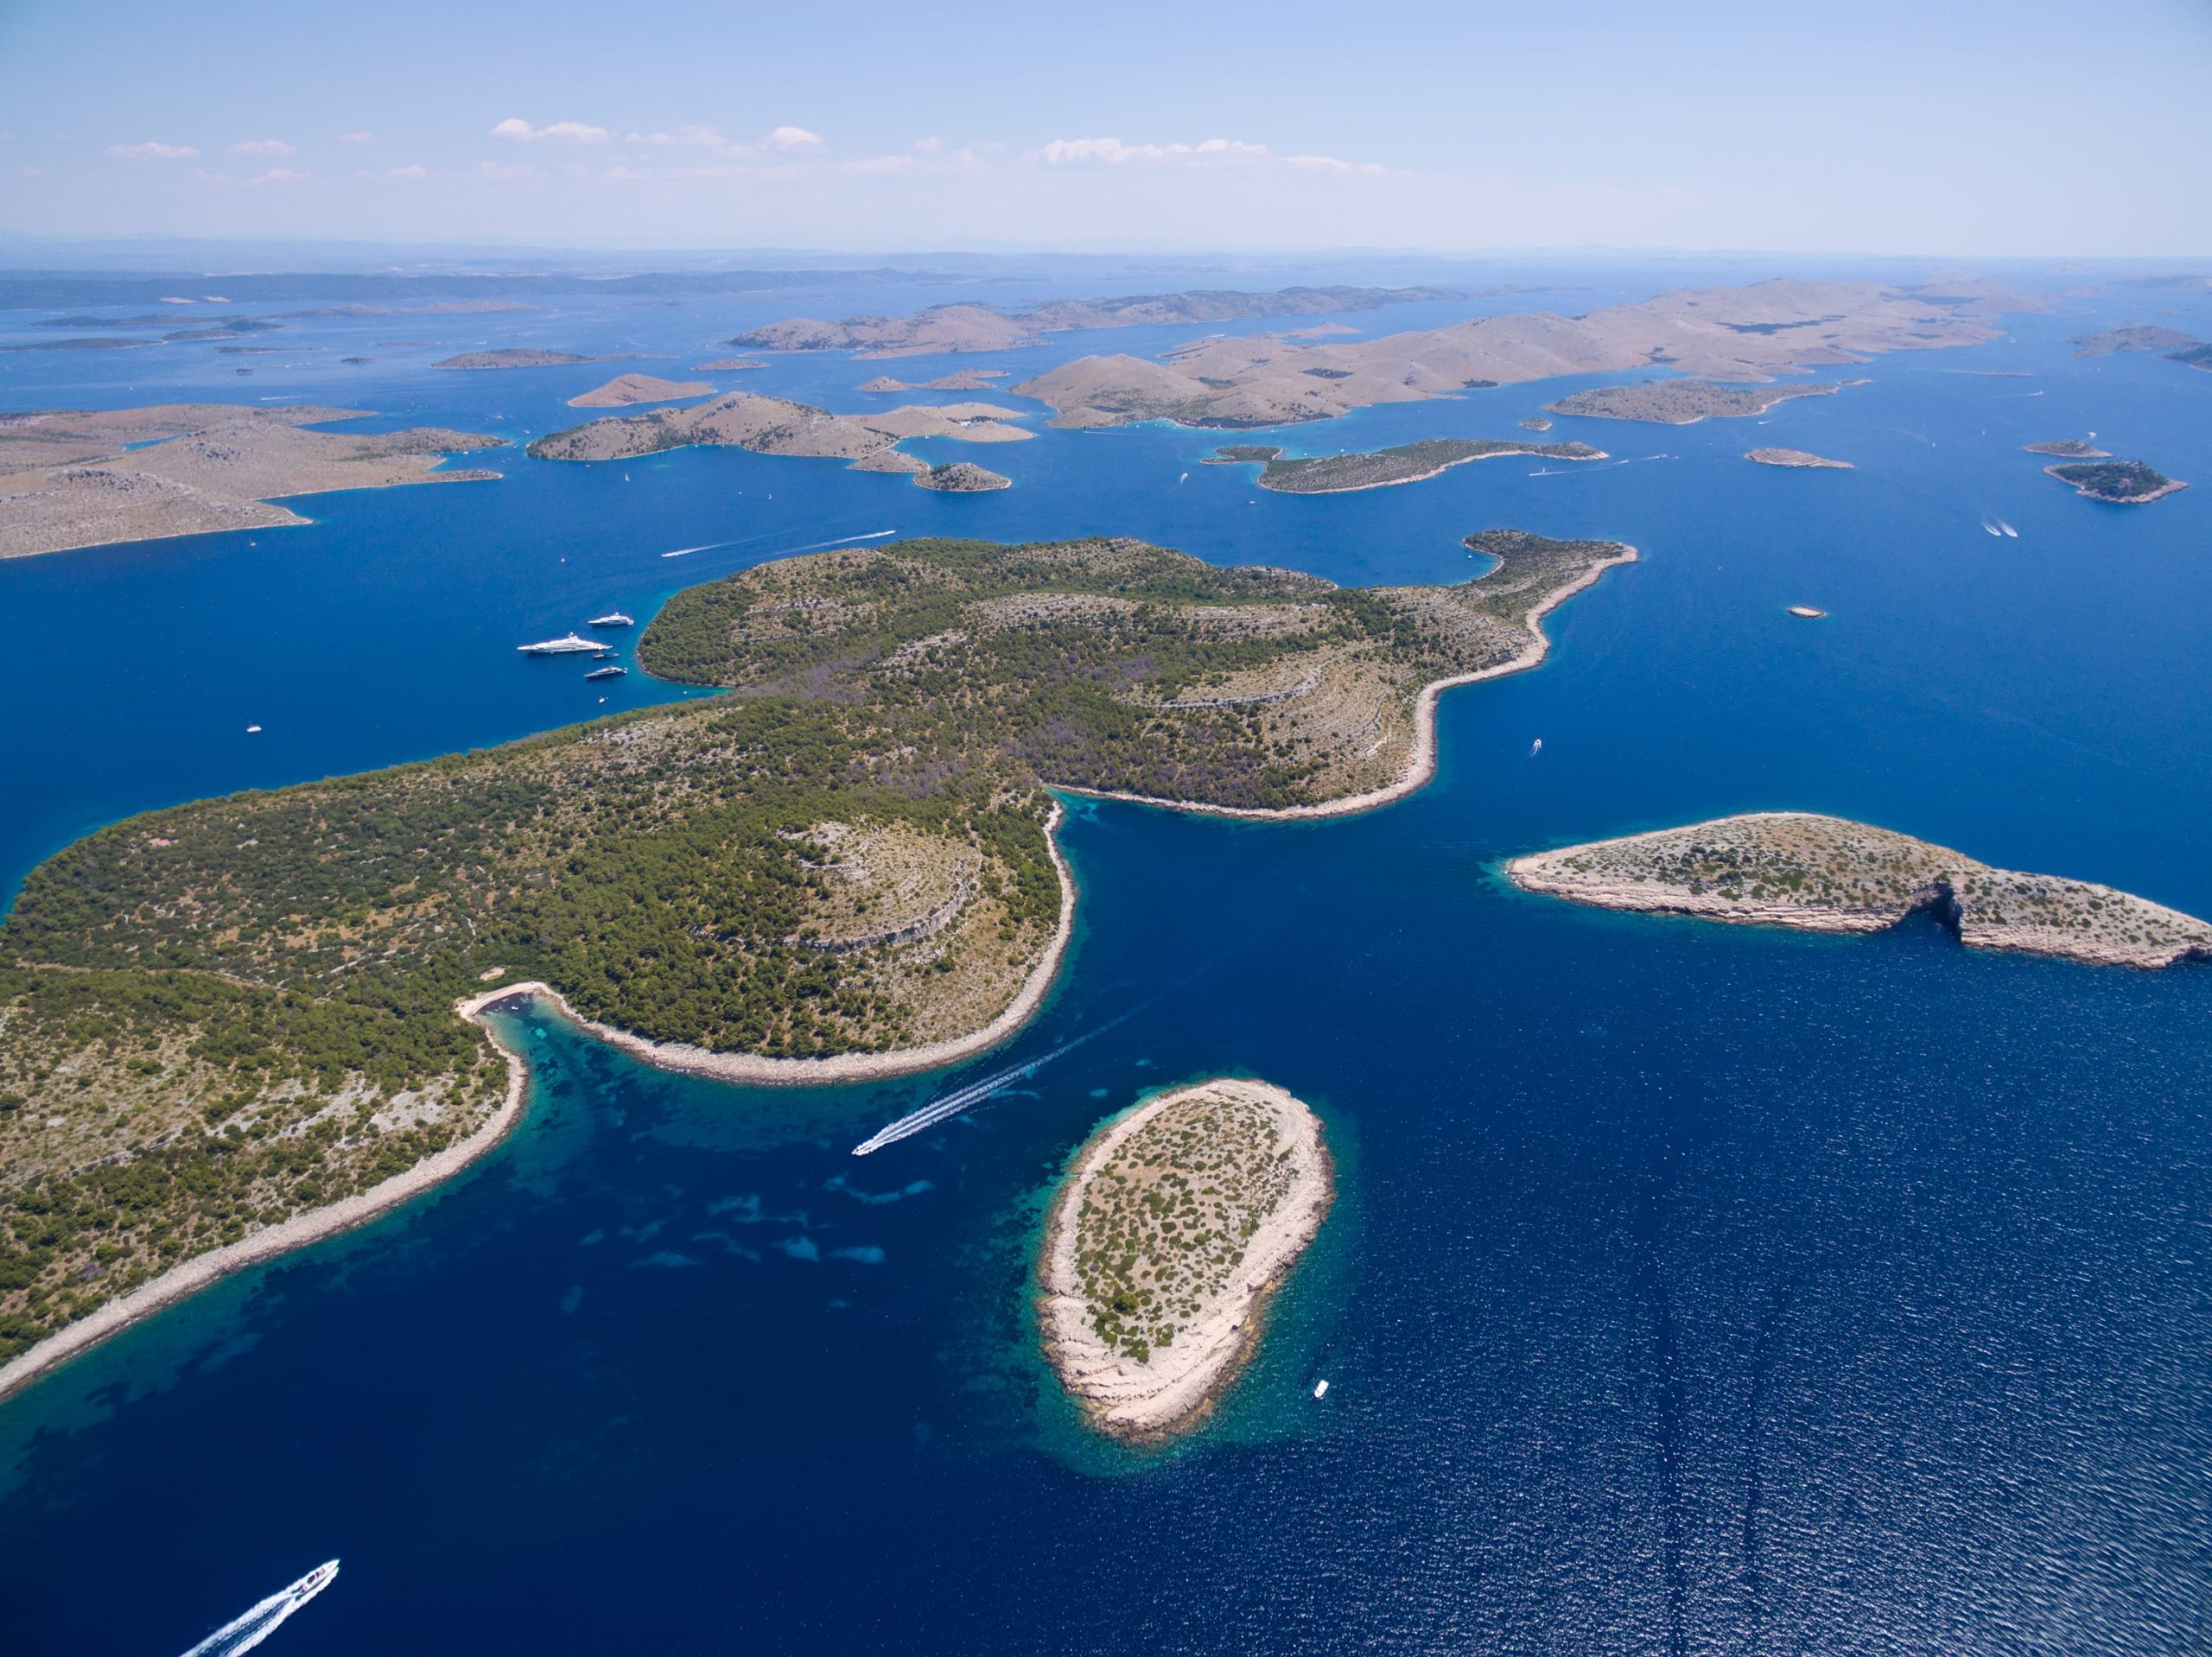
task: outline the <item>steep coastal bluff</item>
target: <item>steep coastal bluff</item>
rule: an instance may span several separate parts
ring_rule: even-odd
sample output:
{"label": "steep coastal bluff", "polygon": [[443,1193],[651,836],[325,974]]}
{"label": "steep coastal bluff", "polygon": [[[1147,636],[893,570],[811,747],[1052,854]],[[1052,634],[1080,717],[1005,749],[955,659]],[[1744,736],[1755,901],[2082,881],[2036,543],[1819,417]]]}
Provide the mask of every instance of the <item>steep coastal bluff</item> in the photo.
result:
{"label": "steep coastal bluff", "polygon": [[1094,1427],[1123,1441],[1154,1441],[1188,1429],[1207,1415],[1256,1344],[1263,1305],[1317,1234],[1333,1201],[1333,1172],[1319,1120],[1308,1106],[1281,1089],[1259,1081],[1222,1077],[1158,1096],[1109,1122],[1077,1152],[1050,1216],[1039,1267],[1040,1329],[1046,1355],[1060,1381]]}
{"label": "steep coastal bluff", "polygon": [[1601,907],[1835,933],[1867,933],[1893,926],[1914,912],[1933,912],[1969,947],[2061,957],[2089,964],[2160,968],[2183,961],[2212,960],[2212,924],[2093,882],[1996,868],[1941,846],[1847,819],[1779,811],[1747,815],[1523,856],[1505,864],[1507,877],[1525,889]]}

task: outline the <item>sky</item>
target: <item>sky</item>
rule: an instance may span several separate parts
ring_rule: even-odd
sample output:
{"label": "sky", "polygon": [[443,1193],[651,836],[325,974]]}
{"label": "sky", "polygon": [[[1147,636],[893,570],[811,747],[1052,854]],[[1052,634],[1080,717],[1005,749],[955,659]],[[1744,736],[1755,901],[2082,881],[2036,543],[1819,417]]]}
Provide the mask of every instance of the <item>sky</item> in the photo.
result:
{"label": "sky", "polygon": [[2212,251],[2212,0],[1861,0],[1861,3],[580,3],[177,4],[0,0],[0,232],[51,236],[170,235],[645,248],[1151,251],[1713,249],[1976,257],[2192,257]]}

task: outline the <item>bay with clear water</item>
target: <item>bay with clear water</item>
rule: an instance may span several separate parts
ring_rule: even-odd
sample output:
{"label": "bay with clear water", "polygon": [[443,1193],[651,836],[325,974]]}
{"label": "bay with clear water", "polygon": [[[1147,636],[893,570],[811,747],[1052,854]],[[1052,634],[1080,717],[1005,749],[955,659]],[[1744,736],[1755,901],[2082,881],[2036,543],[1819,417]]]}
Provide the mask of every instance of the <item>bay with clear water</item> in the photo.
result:
{"label": "bay with clear water", "polygon": [[[2067,336],[2137,315],[2144,296],[2121,289],[2006,321],[2003,342],[1821,372],[1871,384],[1684,429],[1561,419],[1619,463],[1478,462],[1406,488],[1300,499],[1201,461],[1223,436],[1155,426],[957,452],[1014,479],[996,495],[946,498],[825,462],[694,450],[588,468],[493,457],[504,481],[317,498],[311,527],[101,549],[0,564],[15,678],[0,880],[95,825],[150,805],[427,756],[686,693],[634,672],[609,693],[512,647],[786,550],[878,530],[1022,539],[1108,532],[1360,582],[1465,579],[1464,534],[1497,525],[1630,541],[1643,556],[1554,615],[1542,668],[1445,698],[1437,780],[1392,808],[1342,821],[1255,826],[1077,801],[1064,838],[1082,888],[1077,940],[1045,1013],[1012,1044],[956,1071],[861,1089],[754,1091],[653,1073],[536,1013],[502,1019],[534,1074],[523,1126],[449,1186],[359,1231],[225,1282],[0,1405],[0,1609],[11,1654],[179,1652],[283,1583],[334,1555],[344,1577],[269,1641],[282,1652],[728,1651],[2177,1651],[2212,1638],[2212,971],[2137,974],[1965,952],[1934,924],[1841,940],[1595,913],[1510,891],[1496,867],[1516,851],[1761,807],[1825,809],[2212,915],[2212,377],[2142,355],[2075,359]],[[1315,1104],[1340,1159],[1341,1202],[1275,1306],[1261,1355],[1205,1430],[1164,1453],[1110,1450],[1077,1424],[1036,1353],[1028,1273],[1052,1181],[1094,1123],[1154,1087],[1224,1070],[1263,1075]],[[562,400],[626,367],[678,374],[735,330],[794,310],[906,309],[960,292],[666,306],[557,301],[543,314],[321,322],[248,378],[177,349],[0,356],[0,406],[289,397],[378,409],[380,421],[530,433],[575,422]],[[1318,452],[1445,435],[1506,436],[1569,381],[1371,410],[1281,438]],[[2086,433],[2198,486],[2140,510],[2077,499],[2018,446]],[[791,358],[722,383],[855,410],[874,371],[920,381],[976,359]],[[480,374],[428,371],[435,357],[488,342],[665,354],[666,361]],[[950,1085],[1045,1059],[969,1114],[858,1161],[851,1145]],[[1087,350],[1158,351],[1190,331],[1127,330],[989,359],[1020,374]],[[1605,270],[1585,293],[1499,302],[1580,309],[1707,272]],[[1853,460],[1853,473],[1773,471],[1740,458],[1765,443]],[[1376,332],[1447,321],[1449,304],[1342,318]],[[2183,299],[2172,325],[2212,336],[2212,305]]]}

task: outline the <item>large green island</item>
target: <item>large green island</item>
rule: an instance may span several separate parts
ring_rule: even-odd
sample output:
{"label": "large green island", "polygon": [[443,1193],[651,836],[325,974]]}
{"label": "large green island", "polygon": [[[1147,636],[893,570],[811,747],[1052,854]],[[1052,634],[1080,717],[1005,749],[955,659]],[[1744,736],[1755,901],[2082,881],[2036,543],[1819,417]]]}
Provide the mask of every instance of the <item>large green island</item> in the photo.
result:
{"label": "large green island", "polygon": [[1542,613],[1634,553],[1622,545],[1497,530],[1467,538],[1496,567],[1460,586],[1348,589],[1283,568],[1225,568],[1125,539],[1020,545],[932,540],[787,558],[676,595],[640,638],[639,662],[658,676],[729,694],[627,714],[474,753],[143,814],[87,836],[31,872],[0,942],[0,1362],[2,1392],[115,1323],[119,1296],[176,1293],[205,1279],[219,1249],[300,1241],[394,1202],[493,1143],[518,1108],[517,1075],[470,1015],[508,996],[545,994],[607,1038],[665,1067],[765,1083],[850,1080],[938,1066],[1007,1037],[1037,1007],[1071,930],[1074,894],[1050,838],[1058,788],[1254,815],[1325,815],[1394,799],[1428,777],[1439,689],[1529,666],[1543,656]]}
{"label": "large green island", "polygon": [[1107,1123],[1076,1155],[1050,1216],[1039,1266],[1039,1317],[1046,1354],[1064,1387],[1093,1426],[1124,1441],[1155,1441],[1195,1425],[1211,1410],[1255,1344],[1264,1304],[1316,1234],[1333,1199],[1332,1170],[1318,1119],[1306,1105],[1280,1088],[1251,1079],[1219,1078],[1160,1095]]}
{"label": "large green island", "polygon": [[1996,868],[1950,849],[1877,827],[1815,814],[1768,811],[1522,856],[1505,864],[1507,877],[1522,888],[1597,906],[1824,932],[1865,933],[1892,927],[1916,911],[1933,914],[1969,947],[2061,957],[2088,964],[2158,968],[2212,957],[2212,924],[2126,892],[2088,882]]}

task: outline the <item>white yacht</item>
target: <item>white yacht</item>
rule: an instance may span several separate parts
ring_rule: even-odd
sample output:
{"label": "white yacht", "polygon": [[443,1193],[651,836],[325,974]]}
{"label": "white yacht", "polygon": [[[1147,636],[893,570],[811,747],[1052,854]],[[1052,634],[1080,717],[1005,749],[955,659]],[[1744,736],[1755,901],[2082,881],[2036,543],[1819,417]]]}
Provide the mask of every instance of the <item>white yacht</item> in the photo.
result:
{"label": "white yacht", "polygon": [[633,618],[619,611],[600,617],[592,619],[587,625],[595,627],[627,627],[634,625]]}
{"label": "white yacht", "polygon": [[563,638],[528,644],[517,647],[519,652],[537,655],[552,655],[594,652],[606,648],[601,642],[580,637],[573,632]]}

